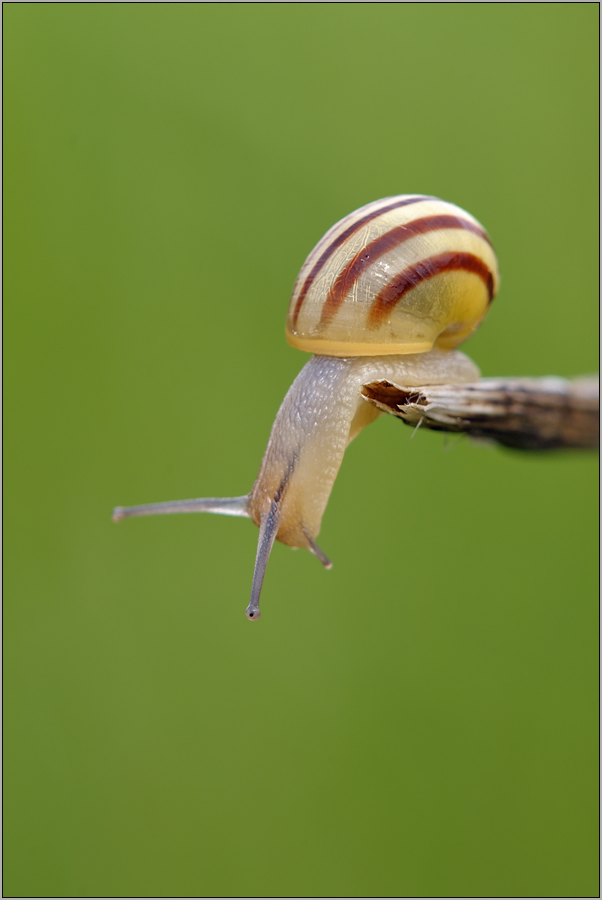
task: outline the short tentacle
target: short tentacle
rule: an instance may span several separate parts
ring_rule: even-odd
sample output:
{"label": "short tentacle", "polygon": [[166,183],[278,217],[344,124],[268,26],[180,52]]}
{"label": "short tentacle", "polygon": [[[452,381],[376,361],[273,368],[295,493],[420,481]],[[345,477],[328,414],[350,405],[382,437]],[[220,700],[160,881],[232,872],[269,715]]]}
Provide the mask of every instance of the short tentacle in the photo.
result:
{"label": "short tentacle", "polygon": [[331,569],[333,565],[332,561],[328,558],[317,544],[311,535],[304,529],[305,535],[308,541],[308,548],[313,555],[315,555],[326,569]]}

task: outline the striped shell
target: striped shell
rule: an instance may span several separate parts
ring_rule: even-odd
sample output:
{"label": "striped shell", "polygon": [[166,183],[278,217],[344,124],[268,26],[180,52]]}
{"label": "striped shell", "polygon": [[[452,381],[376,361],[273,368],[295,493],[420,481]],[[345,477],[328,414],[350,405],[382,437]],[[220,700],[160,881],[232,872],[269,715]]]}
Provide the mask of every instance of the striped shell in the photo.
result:
{"label": "striped shell", "polygon": [[471,215],[451,203],[420,195],[402,195],[374,201],[350,214],[332,227],[307,257],[295,284],[287,317],[286,336],[292,346],[316,354],[342,357],[421,353],[435,346],[449,350],[465,340],[481,322],[499,286],[498,263],[487,233]]}

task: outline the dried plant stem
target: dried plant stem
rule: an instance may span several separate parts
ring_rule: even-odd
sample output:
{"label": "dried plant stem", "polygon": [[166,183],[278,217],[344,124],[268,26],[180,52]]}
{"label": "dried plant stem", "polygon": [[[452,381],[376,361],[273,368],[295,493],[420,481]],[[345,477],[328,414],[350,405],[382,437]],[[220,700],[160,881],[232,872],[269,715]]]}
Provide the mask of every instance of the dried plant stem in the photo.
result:
{"label": "dried plant stem", "polygon": [[596,375],[569,380],[551,376],[542,378],[489,378],[468,384],[423,386],[419,388],[398,386],[386,381],[378,381],[365,385],[362,392],[367,401],[383,411],[399,417],[408,425],[449,432],[463,432],[475,438],[492,440],[507,446],[524,450],[540,450],[570,448],[591,449],[599,447],[599,381]]}

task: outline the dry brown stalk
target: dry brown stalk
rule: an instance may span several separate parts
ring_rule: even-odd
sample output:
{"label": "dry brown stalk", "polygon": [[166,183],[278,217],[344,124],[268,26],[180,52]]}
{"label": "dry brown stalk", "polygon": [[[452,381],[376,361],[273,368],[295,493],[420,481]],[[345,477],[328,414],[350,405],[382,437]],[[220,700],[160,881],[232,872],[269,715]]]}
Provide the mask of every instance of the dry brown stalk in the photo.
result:
{"label": "dry brown stalk", "polygon": [[366,400],[381,410],[396,416],[412,427],[419,426],[441,431],[465,433],[475,438],[492,440],[507,446],[523,450],[543,450],[569,448],[592,449],[599,447],[599,376],[588,376],[571,380],[550,376],[541,378],[486,378],[474,383],[426,386],[418,388],[398,386],[386,381],[377,381],[364,386],[363,393]]}

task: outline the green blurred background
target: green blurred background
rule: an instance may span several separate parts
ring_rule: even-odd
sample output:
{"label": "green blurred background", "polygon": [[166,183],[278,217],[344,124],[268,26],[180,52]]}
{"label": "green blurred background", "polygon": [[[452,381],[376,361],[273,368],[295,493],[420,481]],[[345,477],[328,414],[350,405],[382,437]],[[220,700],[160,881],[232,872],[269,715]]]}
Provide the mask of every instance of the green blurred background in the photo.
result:
{"label": "green blurred background", "polygon": [[336,563],[329,574],[307,553],[276,545],[268,570],[259,625],[245,619],[257,537],[250,522],[207,515],[111,522],[113,505],[247,492],[255,477],[277,407],[306,357],[286,345],[283,333],[288,297],[301,262],[326,229],[351,210],[380,196],[425,191],[464,206],[487,226],[501,259],[502,287],[489,318],[466,348],[487,375],[576,375],[597,370],[597,4],[63,4],[5,4],[5,383],[6,387],[5,798],[5,895],[28,896],[364,896],[594,896],[597,892],[597,457],[525,454],[451,441],[383,417],[349,448],[326,514],[319,543]]}

